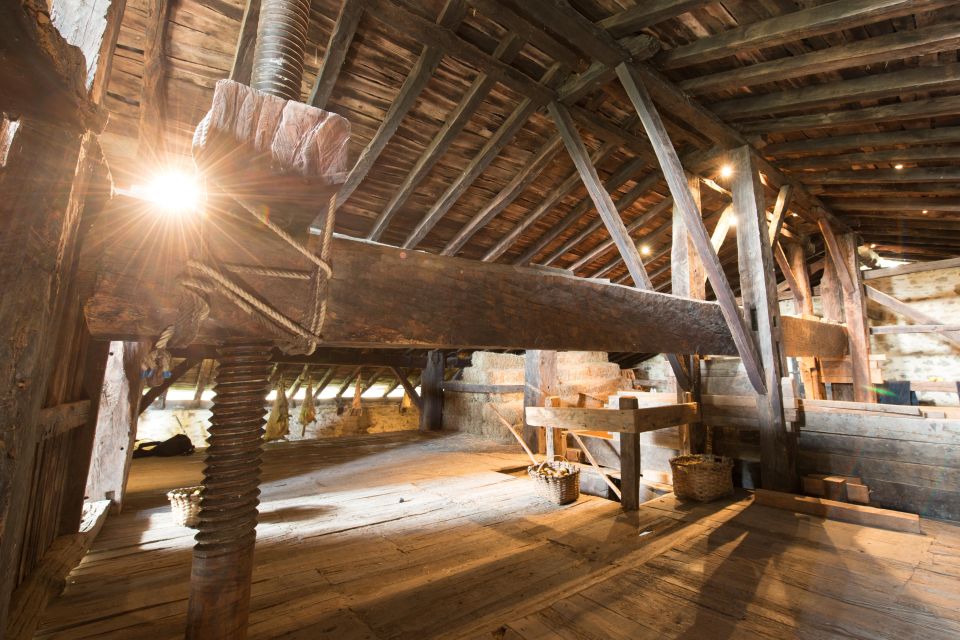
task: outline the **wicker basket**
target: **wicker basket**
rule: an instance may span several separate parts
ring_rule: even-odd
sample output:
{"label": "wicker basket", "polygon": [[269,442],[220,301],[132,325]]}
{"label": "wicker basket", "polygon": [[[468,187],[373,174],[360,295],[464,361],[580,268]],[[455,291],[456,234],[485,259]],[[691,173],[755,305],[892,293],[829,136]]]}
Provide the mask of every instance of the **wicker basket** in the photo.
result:
{"label": "wicker basket", "polygon": [[[537,495],[553,502],[558,505],[563,505],[576,501],[580,494],[580,471],[579,466],[565,461],[559,456],[554,457],[560,459],[550,462],[545,461],[537,465],[531,465],[526,470],[533,481]],[[540,471],[547,468],[551,469],[555,472],[566,472],[566,475],[546,475]]]}
{"label": "wicker basket", "polygon": [[682,499],[689,499],[702,502],[708,502],[733,493],[732,472],[733,462],[730,458],[708,454],[678,456],[671,459],[670,463],[673,476],[674,495]]}
{"label": "wicker basket", "polygon": [[199,517],[202,486],[189,487],[174,489],[165,494],[170,502],[174,522],[178,525],[192,528],[196,528],[199,523]]}

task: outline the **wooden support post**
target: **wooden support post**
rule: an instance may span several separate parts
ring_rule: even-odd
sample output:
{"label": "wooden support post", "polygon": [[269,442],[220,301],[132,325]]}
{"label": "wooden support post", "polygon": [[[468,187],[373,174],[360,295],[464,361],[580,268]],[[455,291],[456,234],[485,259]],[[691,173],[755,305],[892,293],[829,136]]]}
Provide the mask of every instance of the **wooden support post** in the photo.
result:
{"label": "wooden support post", "polygon": [[781,381],[787,371],[784,357],[781,319],[769,239],[769,233],[759,172],[753,162],[749,148],[744,146],[733,150],[730,155],[734,172],[733,185],[733,205],[737,213],[737,232],[738,261],[745,325],[750,328],[758,346],[764,375],[766,392],[758,395],[757,403],[760,432],[761,464],[761,480],[764,488],[785,491],[792,491],[797,483],[796,466],[796,435],[790,432],[785,419]]}
{"label": "wooden support post", "polygon": [[[618,434],[620,446],[621,478],[621,506],[624,511],[633,511],[639,509],[639,487],[641,474],[640,433],[622,433]],[[638,409],[638,400],[633,397],[619,397],[619,409],[624,410]]]}
{"label": "wooden support post", "polygon": [[[557,352],[545,350],[526,350],[524,358],[525,369],[524,374],[524,407],[544,407],[547,397],[557,394],[559,387],[559,381],[557,369]],[[542,454],[546,452],[546,434],[540,427],[532,426],[525,421],[523,435],[525,441],[530,449]]]}
{"label": "wooden support post", "polygon": [[204,472],[202,503],[191,572],[186,635],[189,640],[222,640],[246,638],[259,491],[260,460],[269,371],[270,344],[228,342],[221,348],[217,380],[218,391],[212,410]]}
{"label": "wooden support post", "polygon": [[[765,377],[756,342],[743,323],[737,303],[718,256],[712,245],[703,223],[701,212],[694,202],[689,190],[682,165],[652,99],[639,78],[635,68],[624,62],[617,66],[617,74],[637,112],[653,147],[677,207],[682,213],[687,231],[703,265],[745,368],[748,377],[758,393],[766,393]],[[765,213],[762,219],[766,227]]]}
{"label": "wooden support post", "polygon": [[[806,259],[805,250],[802,244],[792,243],[787,245],[786,251],[797,288],[794,294],[796,315],[813,316],[813,294]],[[825,399],[825,391],[820,372],[818,359],[810,357],[799,357],[798,361],[805,397],[809,399],[818,400]]]}
{"label": "wooden support post", "polygon": [[82,519],[84,502],[87,496],[86,489],[96,436],[100,400],[107,360],[109,356],[109,342],[94,342],[88,337],[86,341],[86,355],[82,373],[84,393],[89,401],[85,424],[72,431],[68,464],[67,479],[64,484],[64,492],[60,517],[59,534],[64,535],[76,532]]}
{"label": "wooden support post", "polygon": [[419,427],[421,431],[437,431],[443,429],[443,393],[442,386],[444,378],[445,364],[444,352],[440,350],[431,350],[428,354],[427,365],[423,372],[421,380],[421,414]]}
{"label": "wooden support post", "polygon": [[113,510],[117,512],[121,510],[136,434],[143,384],[140,365],[144,349],[148,348],[144,343],[115,341],[110,343],[110,350],[100,396],[95,440],[86,487],[86,494],[90,500],[110,499],[114,504]]}
{"label": "wooden support post", "polygon": [[[30,508],[31,482],[36,445],[40,437],[38,419],[53,364],[52,352],[55,347],[58,324],[57,311],[61,280],[68,276],[70,263],[64,263],[75,244],[79,212],[71,209],[71,191],[81,147],[80,135],[24,117],[20,121],[7,153],[6,163],[0,174],[0,232],[4,249],[0,258],[0,280],[6,284],[0,307],[0,379],[5,381],[0,391],[0,438],[3,460],[0,470],[0,630],[5,628],[9,595],[19,579],[25,521]],[[12,90],[0,83],[0,96],[7,97]],[[11,26],[0,20],[0,27]]]}
{"label": "wooden support post", "polygon": [[866,308],[866,301],[863,291],[863,282],[857,254],[857,236],[853,233],[846,233],[836,237],[828,221],[821,219],[818,224],[823,234],[828,256],[840,281],[843,319],[847,327],[853,384],[853,400],[859,402],[877,402],[877,396],[870,377],[870,344]]}
{"label": "wooden support post", "polygon": [[[545,427],[545,451],[547,460],[553,460],[555,456],[565,457],[566,448],[562,429],[551,426]],[[559,396],[550,396],[546,399],[544,407],[561,407],[561,400]]]}
{"label": "wooden support post", "polygon": [[[673,295],[702,300],[706,298],[705,285],[705,275],[702,263],[686,230],[682,212],[674,206],[672,225],[671,274]],[[685,454],[704,452],[705,444],[705,431],[701,420],[695,423],[680,425],[679,430],[681,452]],[[689,392],[678,386],[677,393],[678,402],[700,402],[700,358],[696,353],[687,356],[689,383]],[[699,178],[688,174],[687,179],[691,194],[698,209],[701,207]]]}

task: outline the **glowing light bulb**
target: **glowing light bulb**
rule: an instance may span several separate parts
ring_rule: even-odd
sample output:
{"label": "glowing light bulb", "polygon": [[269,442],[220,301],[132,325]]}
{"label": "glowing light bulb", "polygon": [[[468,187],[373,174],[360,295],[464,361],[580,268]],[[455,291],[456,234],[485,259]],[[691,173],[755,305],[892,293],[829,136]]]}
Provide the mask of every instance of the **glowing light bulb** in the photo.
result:
{"label": "glowing light bulb", "polygon": [[141,186],[136,186],[131,190],[136,196],[153,204],[159,211],[169,214],[183,214],[193,212],[199,209],[204,198],[204,192],[197,175],[179,171],[167,171],[157,174],[148,184]]}
{"label": "glowing light bulb", "polygon": [[925,209],[923,210],[922,211],[923,214],[927,214],[929,210]]}
{"label": "glowing light bulb", "polygon": [[901,170],[905,167],[904,166],[902,163],[898,163],[894,165],[894,168],[897,170]]}
{"label": "glowing light bulb", "polygon": [[722,178],[730,178],[733,174],[733,170],[732,166],[728,164],[723,164],[720,169],[719,174]]}
{"label": "glowing light bulb", "polygon": [[649,255],[651,250],[650,250],[649,246],[645,245],[640,246],[640,251],[641,255]]}

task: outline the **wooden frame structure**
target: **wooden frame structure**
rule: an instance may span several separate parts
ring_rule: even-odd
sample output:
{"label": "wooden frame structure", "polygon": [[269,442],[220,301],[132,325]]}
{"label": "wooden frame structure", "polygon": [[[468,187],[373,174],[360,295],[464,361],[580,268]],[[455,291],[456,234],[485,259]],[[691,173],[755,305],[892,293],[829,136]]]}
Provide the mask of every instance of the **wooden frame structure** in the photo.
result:
{"label": "wooden frame structure", "polygon": [[[610,14],[601,2],[456,0],[433,4],[387,0],[322,0],[315,8],[309,41],[322,54],[308,64],[305,101],[344,114],[353,124],[352,166],[336,200],[341,237],[335,241],[329,337],[330,349],[397,347],[428,350],[424,355],[395,354],[376,364],[343,351],[328,358],[284,358],[296,369],[326,363],[316,394],[332,383],[344,391],[366,365],[377,366],[366,386],[390,370],[421,410],[424,430],[441,426],[446,369],[442,348],[530,349],[526,405],[535,404],[551,390],[550,353],[561,348],[618,351],[625,361],[665,350],[677,377],[702,409],[696,381],[697,354],[739,355],[756,393],[765,485],[787,489],[796,478],[789,403],[783,398],[784,357],[799,356],[808,398],[823,397],[817,358],[849,355],[856,401],[873,401],[866,301],[881,304],[958,345],[957,329],[863,283],[856,247],[864,240],[882,254],[956,264],[960,124],[956,52],[960,19],[953,0],[832,2],[797,10],[782,4],[717,9],[706,1],[650,1]],[[180,311],[176,288],[182,265],[200,246],[170,248],[163,233],[150,233],[164,256],[143,253],[144,226],[114,198],[110,172],[122,188],[142,183],[147,167],[187,156],[194,127],[209,103],[212,80],[250,78],[261,1],[247,0],[245,6],[190,1],[152,3],[147,14],[123,1],[17,0],[0,10],[0,183],[9,251],[0,262],[0,279],[12,284],[0,310],[5,340],[2,439],[7,458],[0,475],[3,540],[0,567],[0,624],[7,624],[11,595],[63,535],[76,535],[91,453],[104,446],[111,469],[93,469],[119,504],[136,414],[164,389],[157,386],[143,398],[135,360]],[[227,337],[262,338],[262,327],[215,298],[197,341],[207,348]],[[287,260],[256,231],[227,222],[219,251]],[[309,296],[303,279],[269,294],[297,314]],[[779,315],[776,292],[777,268],[802,313],[800,318]],[[828,323],[812,319],[813,268],[825,256],[820,288]],[[197,45],[204,33],[238,45],[227,52]],[[681,409],[691,447],[698,413]],[[420,395],[408,377],[414,368],[424,369]],[[346,381],[336,379],[334,365],[355,367]],[[195,352],[173,374],[182,373],[199,361]],[[723,242],[735,217],[737,243]],[[729,161],[733,178],[719,175]]]}

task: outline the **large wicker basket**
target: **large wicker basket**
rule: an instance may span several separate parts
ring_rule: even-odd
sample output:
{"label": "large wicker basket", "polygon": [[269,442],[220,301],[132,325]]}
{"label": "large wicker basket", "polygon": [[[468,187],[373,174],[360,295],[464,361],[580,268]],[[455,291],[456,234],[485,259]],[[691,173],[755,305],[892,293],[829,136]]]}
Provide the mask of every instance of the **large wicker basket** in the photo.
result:
{"label": "large wicker basket", "polygon": [[177,525],[193,528],[197,527],[199,523],[199,517],[202,486],[189,487],[174,489],[170,491],[166,494],[171,506],[172,513],[174,521]]}
{"label": "large wicker basket", "polygon": [[558,505],[564,505],[575,501],[579,498],[580,492],[579,480],[580,476],[579,466],[562,460],[549,462],[545,461],[537,465],[532,465],[527,468],[528,474],[533,481],[537,495],[553,502]]}
{"label": "large wicker basket", "polygon": [[671,459],[670,463],[672,471],[674,492],[676,496],[682,499],[689,499],[702,502],[708,502],[733,493],[732,472],[733,462],[730,458],[708,454],[678,456]]}

